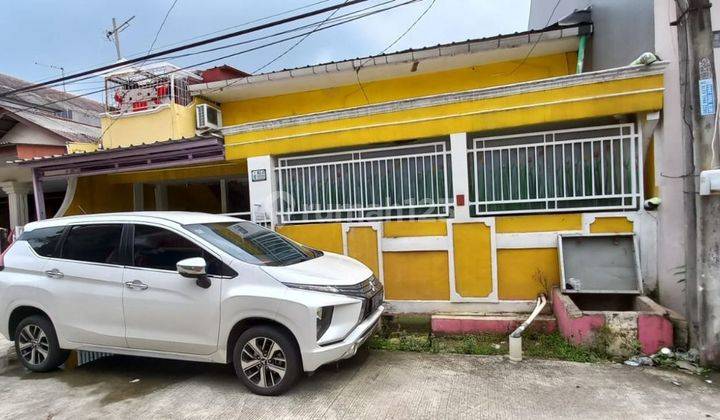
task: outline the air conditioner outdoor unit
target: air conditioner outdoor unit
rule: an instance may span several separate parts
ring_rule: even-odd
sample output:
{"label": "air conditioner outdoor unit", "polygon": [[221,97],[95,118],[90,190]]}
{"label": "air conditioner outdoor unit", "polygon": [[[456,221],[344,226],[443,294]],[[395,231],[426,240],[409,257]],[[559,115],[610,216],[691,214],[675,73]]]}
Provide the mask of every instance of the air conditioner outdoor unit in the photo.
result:
{"label": "air conditioner outdoor unit", "polygon": [[222,118],[220,110],[207,104],[201,104],[196,106],[196,127],[198,130],[217,129],[222,128]]}

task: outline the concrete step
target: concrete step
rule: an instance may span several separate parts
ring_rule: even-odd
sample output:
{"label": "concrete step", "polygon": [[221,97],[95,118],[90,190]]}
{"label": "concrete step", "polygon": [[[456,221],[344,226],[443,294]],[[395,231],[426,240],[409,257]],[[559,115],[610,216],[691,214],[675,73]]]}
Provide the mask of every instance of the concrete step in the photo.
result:
{"label": "concrete step", "polygon": [[[509,334],[513,331],[526,320],[529,314],[510,314],[502,315],[466,314],[462,315],[454,314],[434,314],[431,319],[431,326],[433,333],[440,334],[477,334],[481,333],[502,334]],[[555,317],[550,315],[539,315],[529,327],[527,331],[536,331],[549,333],[557,330],[557,323]]]}

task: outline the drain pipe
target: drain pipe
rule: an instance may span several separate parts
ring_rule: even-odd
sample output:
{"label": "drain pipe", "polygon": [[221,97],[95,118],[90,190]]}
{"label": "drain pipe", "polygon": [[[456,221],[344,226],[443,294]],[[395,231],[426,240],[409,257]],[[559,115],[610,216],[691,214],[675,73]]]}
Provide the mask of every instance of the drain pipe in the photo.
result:
{"label": "drain pipe", "polygon": [[576,74],[581,74],[583,71],[585,55],[587,40],[588,35],[582,35],[579,40],[579,43],[577,55]]}
{"label": "drain pipe", "polygon": [[530,325],[545,306],[547,302],[545,295],[541,294],[537,299],[535,308],[527,320],[520,325],[509,337],[509,360],[516,362],[522,361],[522,335],[526,328]]}

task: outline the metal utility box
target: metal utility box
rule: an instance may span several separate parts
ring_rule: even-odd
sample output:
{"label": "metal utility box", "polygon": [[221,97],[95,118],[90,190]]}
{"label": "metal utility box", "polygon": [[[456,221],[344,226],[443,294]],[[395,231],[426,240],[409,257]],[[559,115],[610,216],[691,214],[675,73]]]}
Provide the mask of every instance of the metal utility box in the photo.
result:
{"label": "metal utility box", "polygon": [[577,293],[596,294],[642,294],[642,280],[639,259],[636,234],[628,234],[592,234],[588,235],[572,234],[561,234],[558,238],[558,249],[562,291],[569,294]]}

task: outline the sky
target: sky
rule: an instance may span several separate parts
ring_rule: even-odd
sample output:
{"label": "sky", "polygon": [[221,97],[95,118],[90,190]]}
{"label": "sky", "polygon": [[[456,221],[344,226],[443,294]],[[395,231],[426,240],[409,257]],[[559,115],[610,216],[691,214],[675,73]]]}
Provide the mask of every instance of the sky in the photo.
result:
{"label": "sky", "polygon": [[[60,71],[46,66],[64,67],[66,74],[114,62],[116,58],[114,44],[105,37],[113,16],[120,22],[134,16],[128,28],[120,34],[123,57],[138,55],[147,52],[166,14],[174,0],[33,0],[15,1],[5,0],[0,17],[0,39],[4,40],[4,51],[0,59],[0,72],[34,82],[60,76]],[[428,12],[399,42],[389,48],[388,52],[525,30],[527,26],[530,0],[436,0]],[[402,34],[431,4],[432,0],[421,1],[313,34],[284,56],[265,68],[263,72],[381,53]],[[155,49],[194,38],[201,39],[214,32],[293,9],[314,5],[271,19],[277,19],[340,3],[336,0],[177,0],[155,44]],[[208,64],[202,67],[227,64],[251,73],[271,61],[298,41],[294,40]],[[256,43],[212,53],[172,60],[175,65],[188,66],[260,44]],[[100,87],[99,81],[86,81],[67,87],[70,92],[83,93]],[[336,16],[389,0],[371,0],[338,12]],[[326,15],[301,21],[307,23],[320,22]],[[266,20],[232,29],[237,30],[270,21]],[[234,40],[270,34],[266,31]],[[405,0],[397,0],[392,4],[399,4]]]}

